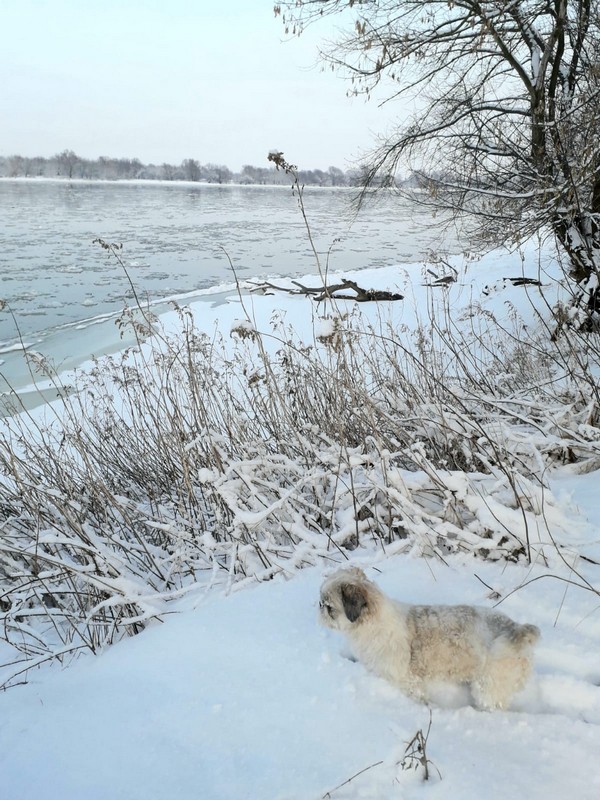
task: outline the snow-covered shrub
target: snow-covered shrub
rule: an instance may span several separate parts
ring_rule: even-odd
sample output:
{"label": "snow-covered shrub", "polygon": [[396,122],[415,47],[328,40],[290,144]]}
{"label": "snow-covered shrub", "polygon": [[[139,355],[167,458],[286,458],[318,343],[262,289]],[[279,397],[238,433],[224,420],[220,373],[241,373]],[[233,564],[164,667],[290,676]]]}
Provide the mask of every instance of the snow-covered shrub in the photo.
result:
{"label": "snow-covered shrub", "polygon": [[458,551],[485,559],[553,560],[557,549],[568,555],[570,527],[544,483],[545,472],[558,460],[577,462],[583,470],[599,466],[600,452],[597,396],[591,393],[599,360],[592,338],[551,343],[549,337],[533,337],[516,322],[510,331],[483,313],[468,328],[451,319],[431,318],[415,331],[368,327],[359,315],[336,315],[316,326],[312,342],[303,341],[276,316],[263,332],[254,323],[236,323],[228,339],[199,332],[189,311],[179,308],[180,332],[171,336],[157,330],[151,342],[107,359],[77,380],[76,391],[64,397],[43,425],[24,414],[7,420],[0,435],[0,616],[3,638],[23,661],[9,672],[9,680],[40,661],[84,648],[94,651],[122,635],[134,633],[166,611],[169,601],[204,583],[238,586],[325,560],[343,561],[351,550],[361,547],[439,557]]}

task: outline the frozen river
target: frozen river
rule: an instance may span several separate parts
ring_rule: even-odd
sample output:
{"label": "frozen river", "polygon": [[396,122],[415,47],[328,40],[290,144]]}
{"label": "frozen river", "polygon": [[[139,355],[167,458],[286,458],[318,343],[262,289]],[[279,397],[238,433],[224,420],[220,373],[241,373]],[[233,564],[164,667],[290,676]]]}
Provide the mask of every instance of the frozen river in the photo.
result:
{"label": "frozen river", "polygon": [[[112,256],[93,243],[97,237],[123,245],[121,256],[139,297],[162,308],[167,297],[205,294],[207,301],[217,302],[217,296],[206,293],[234,280],[227,256],[231,258],[240,279],[258,276],[301,275],[317,271],[297,202],[289,187],[273,187],[140,182],[129,183],[0,180],[0,299],[6,304],[0,312],[0,393],[33,382],[21,350],[23,345],[47,356],[58,370],[73,367],[90,357],[123,347],[115,320],[132,295],[126,272]],[[429,248],[454,246],[428,211],[389,196],[355,214],[352,209],[353,190],[306,188],[304,200],[316,245],[323,258],[333,243],[330,269],[358,269],[420,260]]]}

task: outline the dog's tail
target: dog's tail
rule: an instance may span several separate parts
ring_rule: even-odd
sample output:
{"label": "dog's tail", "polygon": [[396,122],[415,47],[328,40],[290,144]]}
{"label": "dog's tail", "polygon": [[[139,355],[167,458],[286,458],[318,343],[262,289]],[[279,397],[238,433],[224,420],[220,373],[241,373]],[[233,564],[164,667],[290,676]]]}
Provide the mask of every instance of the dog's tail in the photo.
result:
{"label": "dog's tail", "polygon": [[539,628],[532,624],[517,625],[510,638],[513,643],[518,646],[533,646],[539,639],[541,635]]}

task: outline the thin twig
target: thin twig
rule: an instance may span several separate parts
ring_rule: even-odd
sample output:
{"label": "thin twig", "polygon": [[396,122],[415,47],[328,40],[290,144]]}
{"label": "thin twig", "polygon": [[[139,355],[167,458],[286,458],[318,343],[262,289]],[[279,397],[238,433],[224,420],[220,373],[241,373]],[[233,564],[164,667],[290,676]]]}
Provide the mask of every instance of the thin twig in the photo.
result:
{"label": "thin twig", "polygon": [[374,768],[383,764],[385,761],[381,760],[361,770],[337,786],[333,789],[328,791],[322,796],[322,800],[328,800],[332,794],[351,782],[356,778],[368,771]]}

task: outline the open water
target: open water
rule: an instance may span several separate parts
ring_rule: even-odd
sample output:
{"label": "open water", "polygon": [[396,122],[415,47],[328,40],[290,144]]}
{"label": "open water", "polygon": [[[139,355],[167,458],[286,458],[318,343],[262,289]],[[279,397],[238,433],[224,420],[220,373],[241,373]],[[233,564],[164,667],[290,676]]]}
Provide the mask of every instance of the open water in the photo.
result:
{"label": "open water", "polygon": [[[0,179],[0,302],[0,391],[16,390],[33,382],[23,354],[23,346],[49,357],[57,370],[71,368],[93,356],[125,347],[115,322],[123,307],[132,301],[131,279],[139,298],[166,309],[166,298],[220,300],[215,288],[233,283],[230,258],[239,279],[273,276],[297,276],[318,272],[304,222],[291,187],[273,187],[141,182],[134,183],[74,182]],[[354,190],[305,188],[304,202],[312,234],[324,267],[330,247],[330,270],[354,269],[418,261],[431,249],[455,246],[428,211],[393,196],[384,197],[355,214],[352,202]],[[123,245],[119,252],[123,265],[93,241],[98,238]]]}

